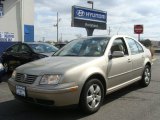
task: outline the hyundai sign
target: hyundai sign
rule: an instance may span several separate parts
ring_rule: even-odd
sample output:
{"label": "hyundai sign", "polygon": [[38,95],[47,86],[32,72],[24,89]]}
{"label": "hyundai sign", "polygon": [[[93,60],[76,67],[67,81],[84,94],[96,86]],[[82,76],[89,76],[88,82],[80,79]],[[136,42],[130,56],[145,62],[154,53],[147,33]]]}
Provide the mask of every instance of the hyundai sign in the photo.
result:
{"label": "hyundai sign", "polygon": [[75,27],[93,28],[96,29],[106,29],[107,16],[107,12],[93,9],[86,8],[77,6],[73,6],[72,9],[72,26]]}

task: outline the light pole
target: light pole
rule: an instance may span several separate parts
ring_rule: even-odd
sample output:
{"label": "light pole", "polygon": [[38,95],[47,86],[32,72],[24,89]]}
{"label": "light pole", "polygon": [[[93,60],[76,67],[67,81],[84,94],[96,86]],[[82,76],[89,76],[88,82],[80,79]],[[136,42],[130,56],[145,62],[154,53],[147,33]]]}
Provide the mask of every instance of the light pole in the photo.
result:
{"label": "light pole", "polygon": [[87,1],[88,4],[92,4],[92,10],[93,8],[94,2],[92,1]]}
{"label": "light pole", "polygon": [[[93,34],[94,28],[86,28],[87,34],[87,36],[92,36]],[[89,0],[88,2],[87,0],[87,3],[92,5],[92,10],[93,8],[94,2]]]}
{"label": "light pole", "polygon": [[24,34],[25,36],[24,31],[24,1],[22,0],[20,0],[20,4],[21,12],[20,10],[21,14],[20,12],[21,16],[21,32],[22,42],[25,42]]}
{"label": "light pole", "polygon": [[58,38],[59,34],[59,22],[62,20],[59,18],[58,11],[57,14],[57,23],[53,26],[56,27],[57,27],[57,41],[58,43],[58,39],[59,37]]}
{"label": "light pole", "polygon": [[109,26],[108,35],[112,34],[111,33],[111,28]]}

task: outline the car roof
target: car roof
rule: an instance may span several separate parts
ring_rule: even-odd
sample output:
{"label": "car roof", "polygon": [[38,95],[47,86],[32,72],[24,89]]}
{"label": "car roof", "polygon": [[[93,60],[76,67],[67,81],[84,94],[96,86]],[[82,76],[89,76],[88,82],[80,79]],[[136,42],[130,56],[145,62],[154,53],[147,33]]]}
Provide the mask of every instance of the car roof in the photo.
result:
{"label": "car roof", "polygon": [[25,44],[47,44],[49,43],[37,42],[22,42]]}
{"label": "car roof", "polygon": [[94,37],[92,38],[97,37],[111,37],[109,38],[116,37],[130,37],[132,36],[124,35],[96,35],[92,36],[88,36],[83,38],[91,38]]}
{"label": "car roof", "polygon": [[126,35],[95,35],[93,36],[89,36],[80,38],[80,39],[93,38],[99,38],[97,37],[101,38],[100,37],[108,38],[112,39],[111,38],[124,37],[126,37],[134,39],[133,37]]}

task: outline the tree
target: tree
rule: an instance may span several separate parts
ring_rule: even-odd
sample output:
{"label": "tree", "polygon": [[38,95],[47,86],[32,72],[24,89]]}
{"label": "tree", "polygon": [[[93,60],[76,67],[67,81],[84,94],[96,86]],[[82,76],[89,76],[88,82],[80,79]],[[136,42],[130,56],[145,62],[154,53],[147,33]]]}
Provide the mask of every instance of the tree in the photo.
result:
{"label": "tree", "polygon": [[144,46],[148,47],[152,46],[151,40],[147,39],[140,41]]}

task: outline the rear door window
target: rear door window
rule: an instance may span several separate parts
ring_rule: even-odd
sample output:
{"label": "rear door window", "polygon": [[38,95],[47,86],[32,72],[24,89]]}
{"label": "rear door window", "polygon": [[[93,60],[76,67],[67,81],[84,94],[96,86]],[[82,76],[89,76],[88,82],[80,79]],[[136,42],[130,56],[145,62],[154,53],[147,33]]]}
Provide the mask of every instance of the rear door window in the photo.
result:
{"label": "rear door window", "polygon": [[19,46],[19,44],[17,44],[13,46],[8,49],[7,52],[15,53],[18,52]]}
{"label": "rear door window", "polygon": [[135,41],[136,40],[134,40],[130,38],[126,38],[128,44],[131,51],[131,54],[134,55],[139,53],[139,49]]}
{"label": "rear door window", "polygon": [[22,52],[31,52],[30,48],[26,45],[24,44],[22,44],[19,49],[20,54]]}
{"label": "rear door window", "polygon": [[139,53],[143,53],[144,52],[143,48],[139,43],[135,41],[137,46],[139,50]]}

